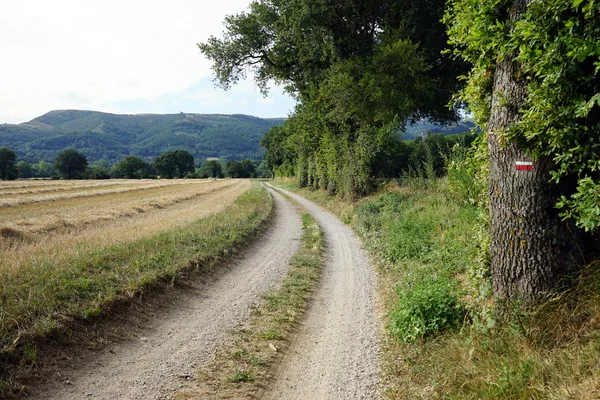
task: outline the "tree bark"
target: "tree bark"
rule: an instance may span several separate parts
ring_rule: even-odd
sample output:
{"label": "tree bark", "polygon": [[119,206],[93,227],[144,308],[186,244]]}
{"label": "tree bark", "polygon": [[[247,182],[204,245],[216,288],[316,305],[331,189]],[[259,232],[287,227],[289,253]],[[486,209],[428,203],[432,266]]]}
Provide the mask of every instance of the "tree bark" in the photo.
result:
{"label": "tree bark", "polygon": [[[494,294],[499,300],[518,299],[528,302],[568,285],[570,278],[583,262],[575,230],[567,223],[561,220],[554,206],[560,191],[558,185],[550,183],[549,169],[552,163],[548,157],[535,160],[531,171],[516,169],[516,161],[533,161],[526,152],[518,148],[516,144],[503,141],[502,133],[521,118],[520,110],[527,95],[527,83],[521,73],[519,64],[508,58],[497,63],[494,78],[491,116],[488,125],[488,132],[490,171],[489,183],[490,205],[490,252]],[[522,14],[531,0],[515,0],[508,16],[514,21]]]}

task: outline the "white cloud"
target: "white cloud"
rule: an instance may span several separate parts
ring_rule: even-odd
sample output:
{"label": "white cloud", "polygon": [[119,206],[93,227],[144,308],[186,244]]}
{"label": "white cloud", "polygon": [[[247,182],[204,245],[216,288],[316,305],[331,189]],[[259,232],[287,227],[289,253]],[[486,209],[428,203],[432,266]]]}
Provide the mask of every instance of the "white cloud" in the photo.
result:
{"label": "white cloud", "polygon": [[[3,1],[0,5],[0,45],[3,60],[0,64],[0,122],[16,122],[30,119],[52,109],[65,108],[82,108],[118,112],[133,112],[118,105],[138,100],[150,102],[170,94],[186,92],[199,81],[211,77],[210,62],[203,58],[196,45],[212,35],[221,35],[224,16],[247,10],[250,0],[232,0],[217,2],[182,0],[161,1],[121,0],[105,0],[101,2],[84,2],[80,0],[24,0],[20,1]],[[204,92],[180,101],[216,102],[223,105],[223,113],[232,113],[239,104],[228,100],[226,91],[219,95],[203,87]],[[258,91],[252,81],[242,82],[236,90],[247,93],[250,99],[255,98]]]}

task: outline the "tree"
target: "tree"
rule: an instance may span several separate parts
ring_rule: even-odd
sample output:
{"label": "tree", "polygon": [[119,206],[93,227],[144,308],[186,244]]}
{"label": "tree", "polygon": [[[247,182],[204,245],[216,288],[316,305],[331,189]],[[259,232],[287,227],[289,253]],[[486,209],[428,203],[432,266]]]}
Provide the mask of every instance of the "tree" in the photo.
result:
{"label": "tree", "polygon": [[111,165],[105,160],[97,160],[89,165],[87,171],[87,175],[88,179],[111,179]]}
{"label": "tree", "polygon": [[16,166],[18,172],[18,176],[25,179],[28,178],[32,178],[35,174],[34,170],[33,169],[30,164],[24,161],[19,161]]}
{"label": "tree", "polygon": [[381,158],[387,154],[386,146],[405,125],[406,121],[427,118],[440,122],[452,121],[457,118],[456,110],[446,106],[455,90],[462,85],[456,76],[467,71],[465,62],[453,60],[440,52],[448,42],[444,26],[440,22],[446,1],[370,0],[301,0],[292,2],[280,0],[261,0],[252,2],[248,12],[226,17],[224,38],[211,37],[206,43],[199,44],[201,51],[212,61],[217,84],[226,89],[245,77],[248,71],[253,72],[256,83],[265,94],[270,80],[283,84],[299,101],[297,108],[281,129],[273,130],[264,142],[267,146],[266,162],[274,172],[294,175],[300,184],[315,187],[339,186],[342,194],[352,197],[366,193],[376,187],[375,180],[381,171],[374,170]]}
{"label": "tree", "polygon": [[43,160],[40,160],[37,164],[33,164],[32,167],[37,177],[44,178],[52,177],[56,176],[56,171],[53,165],[53,164],[50,163]]}
{"label": "tree", "polygon": [[150,176],[150,164],[138,157],[134,156],[127,156],[116,165],[116,169],[121,173],[124,178],[134,179],[147,178]]}
{"label": "tree", "polygon": [[56,158],[54,164],[55,169],[58,171],[59,175],[65,179],[74,179],[82,177],[88,165],[87,157],[81,153],[74,149],[66,149],[60,153]]}
{"label": "tree", "polygon": [[0,179],[5,180],[13,180],[17,178],[18,174],[16,163],[16,154],[11,150],[3,146],[0,150]]}
{"label": "tree", "polygon": [[179,178],[185,177],[189,173],[193,173],[195,170],[194,158],[192,154],[187,151],[183,150],[177,150],[173,152],[176,165],[177,165],[177,169],[179,173]]}
{"label": "tree", "polygon": [[199,172],[200,177],[204,177],[217,178],[222,177],[222,168],[221,163],[217,160],[208,160],[204,162]]}
{"label": "tree", "polygon": [[255,177],[256,173],[256,166],[252,160],[247,159],[242,161],[236,161],[230,160],[226,162],[225,167],[225,172],[226,176],[233,178],[251,178]]}
{"label": "tree", "polygon": [[184,150],[177,150],[175,151],[167,152],[162,154],[153,161],[152,165],[161,176],[171,179],[177,175],[179,178],[183,178],[188,173],[193,173],[195,170],[193,155]]}
{"label": "tree", "polygon": [[[590,1],[572,1],[552,0],[534,3],[530,0],[497,1],[452,0],[446,17],[451,38],[457,47],[456,53],[474,65],[462,96],[487,132],[490,169],[489,187],[490,219],[490,253],[494,294],[500,299],[517,299],[530,300],[568,285],[582,263],[583,242],[581,233],[565,217],[573,216],[580,227],[593,230],[600,222],[598,185],[600,129],[600,46],[600,5]],[[561,216],[556,206],[568,207]]]}

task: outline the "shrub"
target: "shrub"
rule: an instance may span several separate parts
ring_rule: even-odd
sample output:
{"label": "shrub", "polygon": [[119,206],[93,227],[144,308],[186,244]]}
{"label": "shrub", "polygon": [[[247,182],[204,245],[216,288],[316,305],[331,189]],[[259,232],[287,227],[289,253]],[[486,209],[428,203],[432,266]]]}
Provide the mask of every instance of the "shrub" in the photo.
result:
{"label": "shrub", "polygon": [[457,326],[460,322],[464,315],[463,307],[459,305],[455,287],[446,277],[429,278],[425,277],[412,284],[405,284],[397,289],[399,299],[390,315],[390,330],[392,334],[408,342],[418,340],[448,328]]}

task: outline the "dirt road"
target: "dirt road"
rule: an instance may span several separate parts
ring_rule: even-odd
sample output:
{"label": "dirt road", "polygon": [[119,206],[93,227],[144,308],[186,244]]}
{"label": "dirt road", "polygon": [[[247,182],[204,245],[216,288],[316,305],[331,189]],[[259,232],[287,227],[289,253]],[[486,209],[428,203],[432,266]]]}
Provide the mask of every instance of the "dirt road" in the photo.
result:
{"label": "dirt road", "polygon": [[274,400],[335,399],[377,399],[378,351],[378,325],[375,306],[375,275],[358,239],[339,219],[307,200],[290,192],[283,191],[307,209],[324,231],[327,248],[327,257],[321,283],[313,295],[310,305],[293,343],[286,353],[275,379],[261,398]]}
{"label": "dirt road", "polygon": [[193,376],[196,369],[208,361],[214,352],[216,345],[227,339],[229,332],[245,320],[250,315],[250,305],[258,303],[260,294],[278,285],[285,275],[290,258],[299,246],[301,234],[301,221],[293,206],[280,195],[274,192],[275,215],[270,228],[261,240],[240,258],[234,261],[212,282],[187,291],[174,304],[165,304],[160,319],[136,338],[109,346],[98,354],[93,354],[73,363],[73,367],[60,373],[50,384],[35,388],[30,397],[36,399],[167,399],[172,397],[185,378]]}

